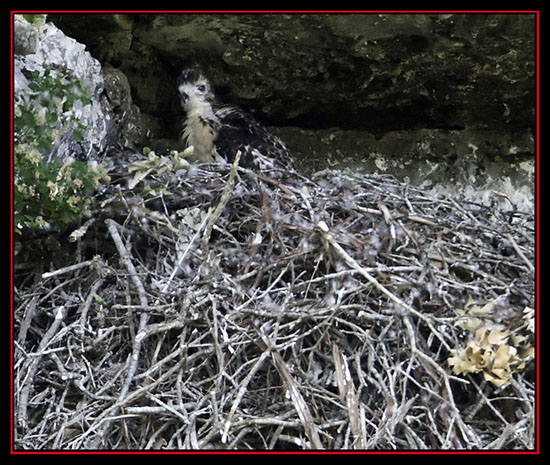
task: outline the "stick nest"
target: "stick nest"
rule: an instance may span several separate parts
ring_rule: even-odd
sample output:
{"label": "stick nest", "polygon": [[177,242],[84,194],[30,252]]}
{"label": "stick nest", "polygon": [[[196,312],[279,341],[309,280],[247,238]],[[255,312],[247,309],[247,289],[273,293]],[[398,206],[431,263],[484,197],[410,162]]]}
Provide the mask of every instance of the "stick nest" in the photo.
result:
{"label": "stick nest", "polygon": [[100,209],[70,237],[73,261],[62,266],[48,264],[49,272],[16,274],[14,334],[15,449],[534,449],[534,236],[532,215],[434,196],[389,176],[354,174],[325,170],[309,178],[275,169],[262,174],[228,165],[195,165],[185,170],[150,169],[133,190],[112,183],[102,195]]}

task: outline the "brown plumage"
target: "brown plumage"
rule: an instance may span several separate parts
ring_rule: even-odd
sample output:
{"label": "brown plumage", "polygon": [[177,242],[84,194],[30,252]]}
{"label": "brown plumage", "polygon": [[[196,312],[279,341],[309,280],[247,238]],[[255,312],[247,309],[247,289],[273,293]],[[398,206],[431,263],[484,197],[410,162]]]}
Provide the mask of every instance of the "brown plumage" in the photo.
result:
{"label": "brown plumage", "polygon": [[275,166],[294,170],[294,165],[291,155],[281,140],[271,134],[249,114],[236,106],[217,104],[209,82],[200,71],[193,69],[185,69],[180,75],[178,81],[178,90],[180,94],[182,107],[186,112],[186,120],[182,135],[187,147],[193,146],[193,153],[190,157],[192,161],[203,162],[211,162],[223,159],[229,162],[233,161],[237,151],[241,151],[241,166],[265,170]]}

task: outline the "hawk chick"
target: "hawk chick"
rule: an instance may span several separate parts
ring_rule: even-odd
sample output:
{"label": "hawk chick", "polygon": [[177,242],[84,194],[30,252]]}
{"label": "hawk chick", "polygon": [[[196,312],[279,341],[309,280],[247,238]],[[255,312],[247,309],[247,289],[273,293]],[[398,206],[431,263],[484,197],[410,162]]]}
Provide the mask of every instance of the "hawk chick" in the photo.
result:
{"label": "hawk chick", "polygon": [[193,69],[184,69],[178,79],[178,89],[181,99],[182,106],[186,113],[186,120],[182,134],[182,138],[187,147],[193,147],[192,161],[203,162],[211,162],[223,159],[229,162],[233,161],[237,152],[241,151],[240,166],[252,168],[269,168],[279,166],[288,169],[294,169],[293,161],[288,150],[280,139],[272,135],[249,114],[235,106],[217,103],[209,82],[200,71]]}

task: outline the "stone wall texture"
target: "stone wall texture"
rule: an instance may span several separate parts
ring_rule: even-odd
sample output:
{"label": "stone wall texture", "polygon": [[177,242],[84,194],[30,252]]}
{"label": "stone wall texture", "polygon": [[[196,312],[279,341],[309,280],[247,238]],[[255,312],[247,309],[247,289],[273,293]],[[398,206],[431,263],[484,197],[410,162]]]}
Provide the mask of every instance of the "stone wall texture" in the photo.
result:
{"label": "stone wall texture", "polygon": [[285,140],[305,172],[329,165],[349,166],[389,172],[421,182],[492,186],[496,179],[532,191],[535,147],[536,53],[535,14],[364,14],[64,14],[47,16],[68,35],[80,41],[103,64],[119,70],[127,77],[133,102],[140,110],[145,131],[152,138],[177,139],[182,113],[175,88],[177,72],[184,66],[199,66],[209,76],[221,100],[247,108]]}

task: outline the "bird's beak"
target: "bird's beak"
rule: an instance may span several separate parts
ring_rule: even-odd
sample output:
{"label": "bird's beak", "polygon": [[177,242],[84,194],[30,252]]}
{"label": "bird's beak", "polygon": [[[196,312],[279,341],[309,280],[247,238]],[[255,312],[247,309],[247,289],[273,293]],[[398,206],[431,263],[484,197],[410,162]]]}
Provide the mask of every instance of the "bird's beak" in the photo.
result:
{"label": "bird's beak", "polygon": [[182,101],[183,104],[187,103],[187,102],[189,99],[189,95],[185,92],[181,91],[180,94]]}

